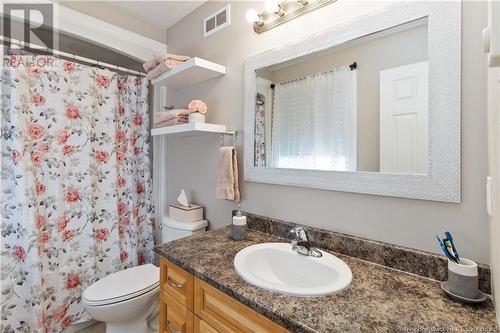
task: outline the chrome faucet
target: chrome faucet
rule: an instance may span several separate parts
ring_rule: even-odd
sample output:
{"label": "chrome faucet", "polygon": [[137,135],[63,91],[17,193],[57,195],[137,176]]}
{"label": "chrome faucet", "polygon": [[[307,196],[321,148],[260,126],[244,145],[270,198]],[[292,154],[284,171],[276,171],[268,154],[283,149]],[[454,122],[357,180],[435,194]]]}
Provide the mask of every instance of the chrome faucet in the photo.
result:
{"label": "chrome faucet", "polygon": [[320,250],[312,246],[308,236],[307,232],[303,226],[300,225],[295,227],[290,231],[295,237],[291,240],[292,250],[299,254],[312,257],[319,258],[323,256]]}

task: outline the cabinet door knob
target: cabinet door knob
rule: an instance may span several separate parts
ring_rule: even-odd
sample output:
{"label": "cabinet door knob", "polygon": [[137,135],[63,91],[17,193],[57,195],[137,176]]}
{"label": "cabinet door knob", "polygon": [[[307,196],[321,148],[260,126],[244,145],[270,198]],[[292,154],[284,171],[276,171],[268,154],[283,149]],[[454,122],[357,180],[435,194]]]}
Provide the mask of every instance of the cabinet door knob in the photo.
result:
{"label": "cabinet door knob", "polygon": [[167,320],[167,331],[170,333],[182,333],[182,331],[180,330],[176,330],[171,327],[170,322],[171,321]]}
{"label": "cabinet door knob", "polygon": [[167,283],[171,286],[175,288],[183,288],[184,284],[181,284],[177,283],[169,277],[167,279]]}

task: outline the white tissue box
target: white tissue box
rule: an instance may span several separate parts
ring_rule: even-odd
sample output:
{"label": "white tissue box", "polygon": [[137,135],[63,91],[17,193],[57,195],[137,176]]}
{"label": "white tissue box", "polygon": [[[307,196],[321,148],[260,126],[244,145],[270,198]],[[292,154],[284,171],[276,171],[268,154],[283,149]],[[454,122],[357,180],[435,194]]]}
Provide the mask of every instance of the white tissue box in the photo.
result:
{"label": "white tissue box", "polygon": [[203,207],[199,205],[191,204],[187,207],[179,204],[169,204],[169,217],[182,222],[194,222],[198,221],[203,220]]}

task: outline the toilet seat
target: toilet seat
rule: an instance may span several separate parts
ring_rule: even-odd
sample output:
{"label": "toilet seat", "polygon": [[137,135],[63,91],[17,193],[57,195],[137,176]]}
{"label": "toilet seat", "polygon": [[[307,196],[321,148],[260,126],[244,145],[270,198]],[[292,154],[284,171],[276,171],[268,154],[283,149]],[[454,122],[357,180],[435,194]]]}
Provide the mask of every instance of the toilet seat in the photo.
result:
{"label": "toilet seat", "polygon": [[147,265],[137,266],[113,273],[99,280],[87,288],[83,291],[82,299],[83,303],[90,306],[103,306],[126,301],[138,297],[151,291],[159,287],[159,268],[151,264],[145,264]]}

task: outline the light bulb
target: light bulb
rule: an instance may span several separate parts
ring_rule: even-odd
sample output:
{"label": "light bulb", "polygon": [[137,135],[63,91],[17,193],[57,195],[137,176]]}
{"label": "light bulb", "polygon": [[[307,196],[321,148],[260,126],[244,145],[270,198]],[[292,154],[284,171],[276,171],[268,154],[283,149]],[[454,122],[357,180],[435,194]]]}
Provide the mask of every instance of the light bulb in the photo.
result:
{"label": "light bulb", "polygon": [[279,16],[283,16],[285,13],[282,6],[281,6],[279,1],[277,0],[267,0],[265,3],[265,8],[267,12],[272,13],[273,13]]}
{"label": "light bulb", "polygon": [[258,13],[255,9],[248,9],[246,13],[246,18],[248,22],[253,23],[258,23],[261,19]]}
{"label": "light bulb", "polygon": [[267,0],[265,3],[265,8],[267,12],[272,13],[276,13],[280,11],[280,9],[281,9],[279,4],[278,1],[274,0]]}

